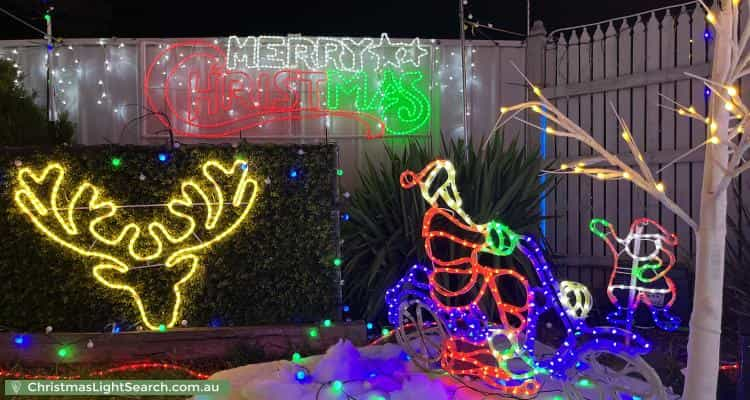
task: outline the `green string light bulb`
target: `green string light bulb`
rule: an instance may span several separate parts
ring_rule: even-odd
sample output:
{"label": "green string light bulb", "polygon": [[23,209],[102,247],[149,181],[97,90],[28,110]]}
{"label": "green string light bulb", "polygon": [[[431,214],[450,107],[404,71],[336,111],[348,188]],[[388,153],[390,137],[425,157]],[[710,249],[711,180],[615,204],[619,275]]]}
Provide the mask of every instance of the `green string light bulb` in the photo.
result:
{"label": "green string light bulb", "polygon": [[58,357],[62,358],[66,358],[70,356],[71,352],[69,348],[67,347],[61,347],[57,352]]}
{"label": "green string light bulb", "polygon": [[595,386],[593,382],[592,382],[588,379],[585,378],[580,380],[576,383],[576,386],[583,388],[592,388]]}

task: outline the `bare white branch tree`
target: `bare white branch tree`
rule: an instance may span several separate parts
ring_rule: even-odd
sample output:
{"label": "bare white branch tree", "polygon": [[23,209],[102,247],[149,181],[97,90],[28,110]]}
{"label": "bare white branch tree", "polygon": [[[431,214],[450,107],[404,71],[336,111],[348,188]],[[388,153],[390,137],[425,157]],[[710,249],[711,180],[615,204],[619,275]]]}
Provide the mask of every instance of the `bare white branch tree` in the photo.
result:
{"label": "bare white branch tree", "polygon": [[543,95],[541,89],[527,81],[537,99],[502,109],[496,126],[500,127],[512,119],[540,128],[522,117],[528,110],[546,118],[553,124],[545,130],[547,134],[579,141],[594,150],[595,156],[559,166],[552,174],[583,174],[602,180],[628,180],[657,200],[681,219],[696,233],[695,288],[688,346],[688,367],[683,400],[708,400],[716,397],[718,379],[727,213],[727,190],[733,179],[750,168],[750,163],[743,158],[750,146],[750,138],[744,133],[750,123],[750,111],[741,99],[736,85],[740,78],[750,74],[750,24],[739,29],[740,6],[750,17],[750,8],[740,4],[742,0],[723,0],[711,10],[700,0],[700,5],[706,9],[708,22],[714,26],[715,42],[711,75],[707,78],[691,75],[693,79],[701,80],[712,92],[708,116],[699,115],[694,107],[666,99],[668,103],[660,106],[673,110],[682,116],[705,122],[707,135],[704,141],[673,160],[669,165],[695,151],[703,150],[705,154],[699,221],[695,220],[668,196],[668,188],[655,178],[661,170],[652,172],[636,144],[631,131],[623,119],[617,114],[622,137],[634,159],[627,162],[609,151],[576,123],[571,120]]}

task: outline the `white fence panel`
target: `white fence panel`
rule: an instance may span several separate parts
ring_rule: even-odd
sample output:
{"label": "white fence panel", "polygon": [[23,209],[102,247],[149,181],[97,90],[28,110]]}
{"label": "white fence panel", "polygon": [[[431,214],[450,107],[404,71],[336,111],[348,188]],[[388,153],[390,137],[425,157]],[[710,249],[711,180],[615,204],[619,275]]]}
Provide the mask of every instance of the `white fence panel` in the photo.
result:
{"label": "white fence panel", "polygon": [[[562,111],[588,131],[611,152],[634,164],[634,160],[621,137],[622,128],[618,125],[612,105],[629,126],[635,141],[644,153],[646,161],[664,183],[670,196],[697,219],[702,173],[702,153],[698,152],[675,163],[670,163],[676,156],[706,139],[705,125],[680,116],[659,105],[672,106],[662,95],[687,106],[693,104],[698,112],[704,113],[707,101],[703,85],[686,78],[685,73],[690,72],[705,76],[711,71],[708,63],[712,33],[706,30],[705,14],[694,2],[647,12],[590,25],[554,31],[549,34],[545,49],[546,71],[543,91]],[[554,251],[570,264],[608,265],[607,251],[601,242],[594,239],[588,229],[588,223],[592,217],[606,218],[623,233],[634,218],[645,216],[661,221],[666,228],[678,234],[683,242],[678,254],[686,258],[694,252],[693,236],[686,224],[628,181],[607,182],[593,181],[589,177],[569,176],[562,179],[551,197],[549,213],[558,217],[548,235]],[[554,139],[554,153],[562,163],[591,155],[591,150],[567,139]],[[750,98],[750,82],[742,92]]]}

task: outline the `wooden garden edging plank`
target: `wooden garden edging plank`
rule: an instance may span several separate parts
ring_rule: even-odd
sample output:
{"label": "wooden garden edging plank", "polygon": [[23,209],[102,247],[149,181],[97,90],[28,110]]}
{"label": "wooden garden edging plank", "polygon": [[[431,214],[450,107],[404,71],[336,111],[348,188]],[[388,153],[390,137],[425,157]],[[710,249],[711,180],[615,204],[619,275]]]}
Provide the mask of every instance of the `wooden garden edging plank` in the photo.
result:
{"label": "wooden garden edging plank", "polygon": [[[167,332],[125,332],[117,334],[79,333],[26,334],[28,345],[21,347],[14,344],[15,333],[0,332],[0,363],[5,364],[19,363],[25,366],[48,366],[59,363],[76,364],[120,363],[153,360],[185,361],[199,359],[222,358],[232,354],[240,346],[262,349],[267,357],[283,357],[295,351],[317,353],[323,352],[340,339],[350,340],[356,347],[367,344],[366,328],[362,321],[348,322],[335,322],[330,328],[317,325],[284,325],[207,328],[186,328],[174,329]],[[56,352],[69,343],[72,353],[69,357],[60,358]],[[316,328],[319,334],[315,339],[308,334],[311,328]],[[95,346],[90,349],[86,346],[90,338]]]}

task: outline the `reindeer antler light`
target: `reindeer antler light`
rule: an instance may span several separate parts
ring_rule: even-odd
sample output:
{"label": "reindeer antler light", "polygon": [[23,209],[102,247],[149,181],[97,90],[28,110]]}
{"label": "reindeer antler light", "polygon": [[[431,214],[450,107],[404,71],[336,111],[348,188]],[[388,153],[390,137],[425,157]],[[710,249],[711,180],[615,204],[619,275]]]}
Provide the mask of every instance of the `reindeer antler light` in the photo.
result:
{"label": "reindeer antler light", "polygon": [[[102,198],[100,189],[86,181],[74,187],[66,180],[65,170],[61,164],[51,163],[38,174],[28,168],[22,168],[18,174],[18,188],[15,193],[15,202],[38,229],[53,241],[85,257],[95,259],[97,263],[91,271],[98,281],[109,288],[126,291],[136,304],[144,325],[153,330],[174,326],[179,319],[182,300],[181,286],[191,279],[199,267],[200,253],[232,234],[246,218],[255,201],[258,185],[248,174],[246,161],[236,160],[228,169],[216,160],[203,163],[201,176],[195,180],[183,181],[179,196],[164,204],[169,212],[166,218],[173,220],[172,228],[154,220],[144,223],[130,222],[120,229],[117,225],[122,216],[118,211],[123,207]],[[127,282],[133,271],[147,267],[163,267],[178,272],[179,278],[173,283],[168,312],[155,315],[147,308],[135,287]]]}

